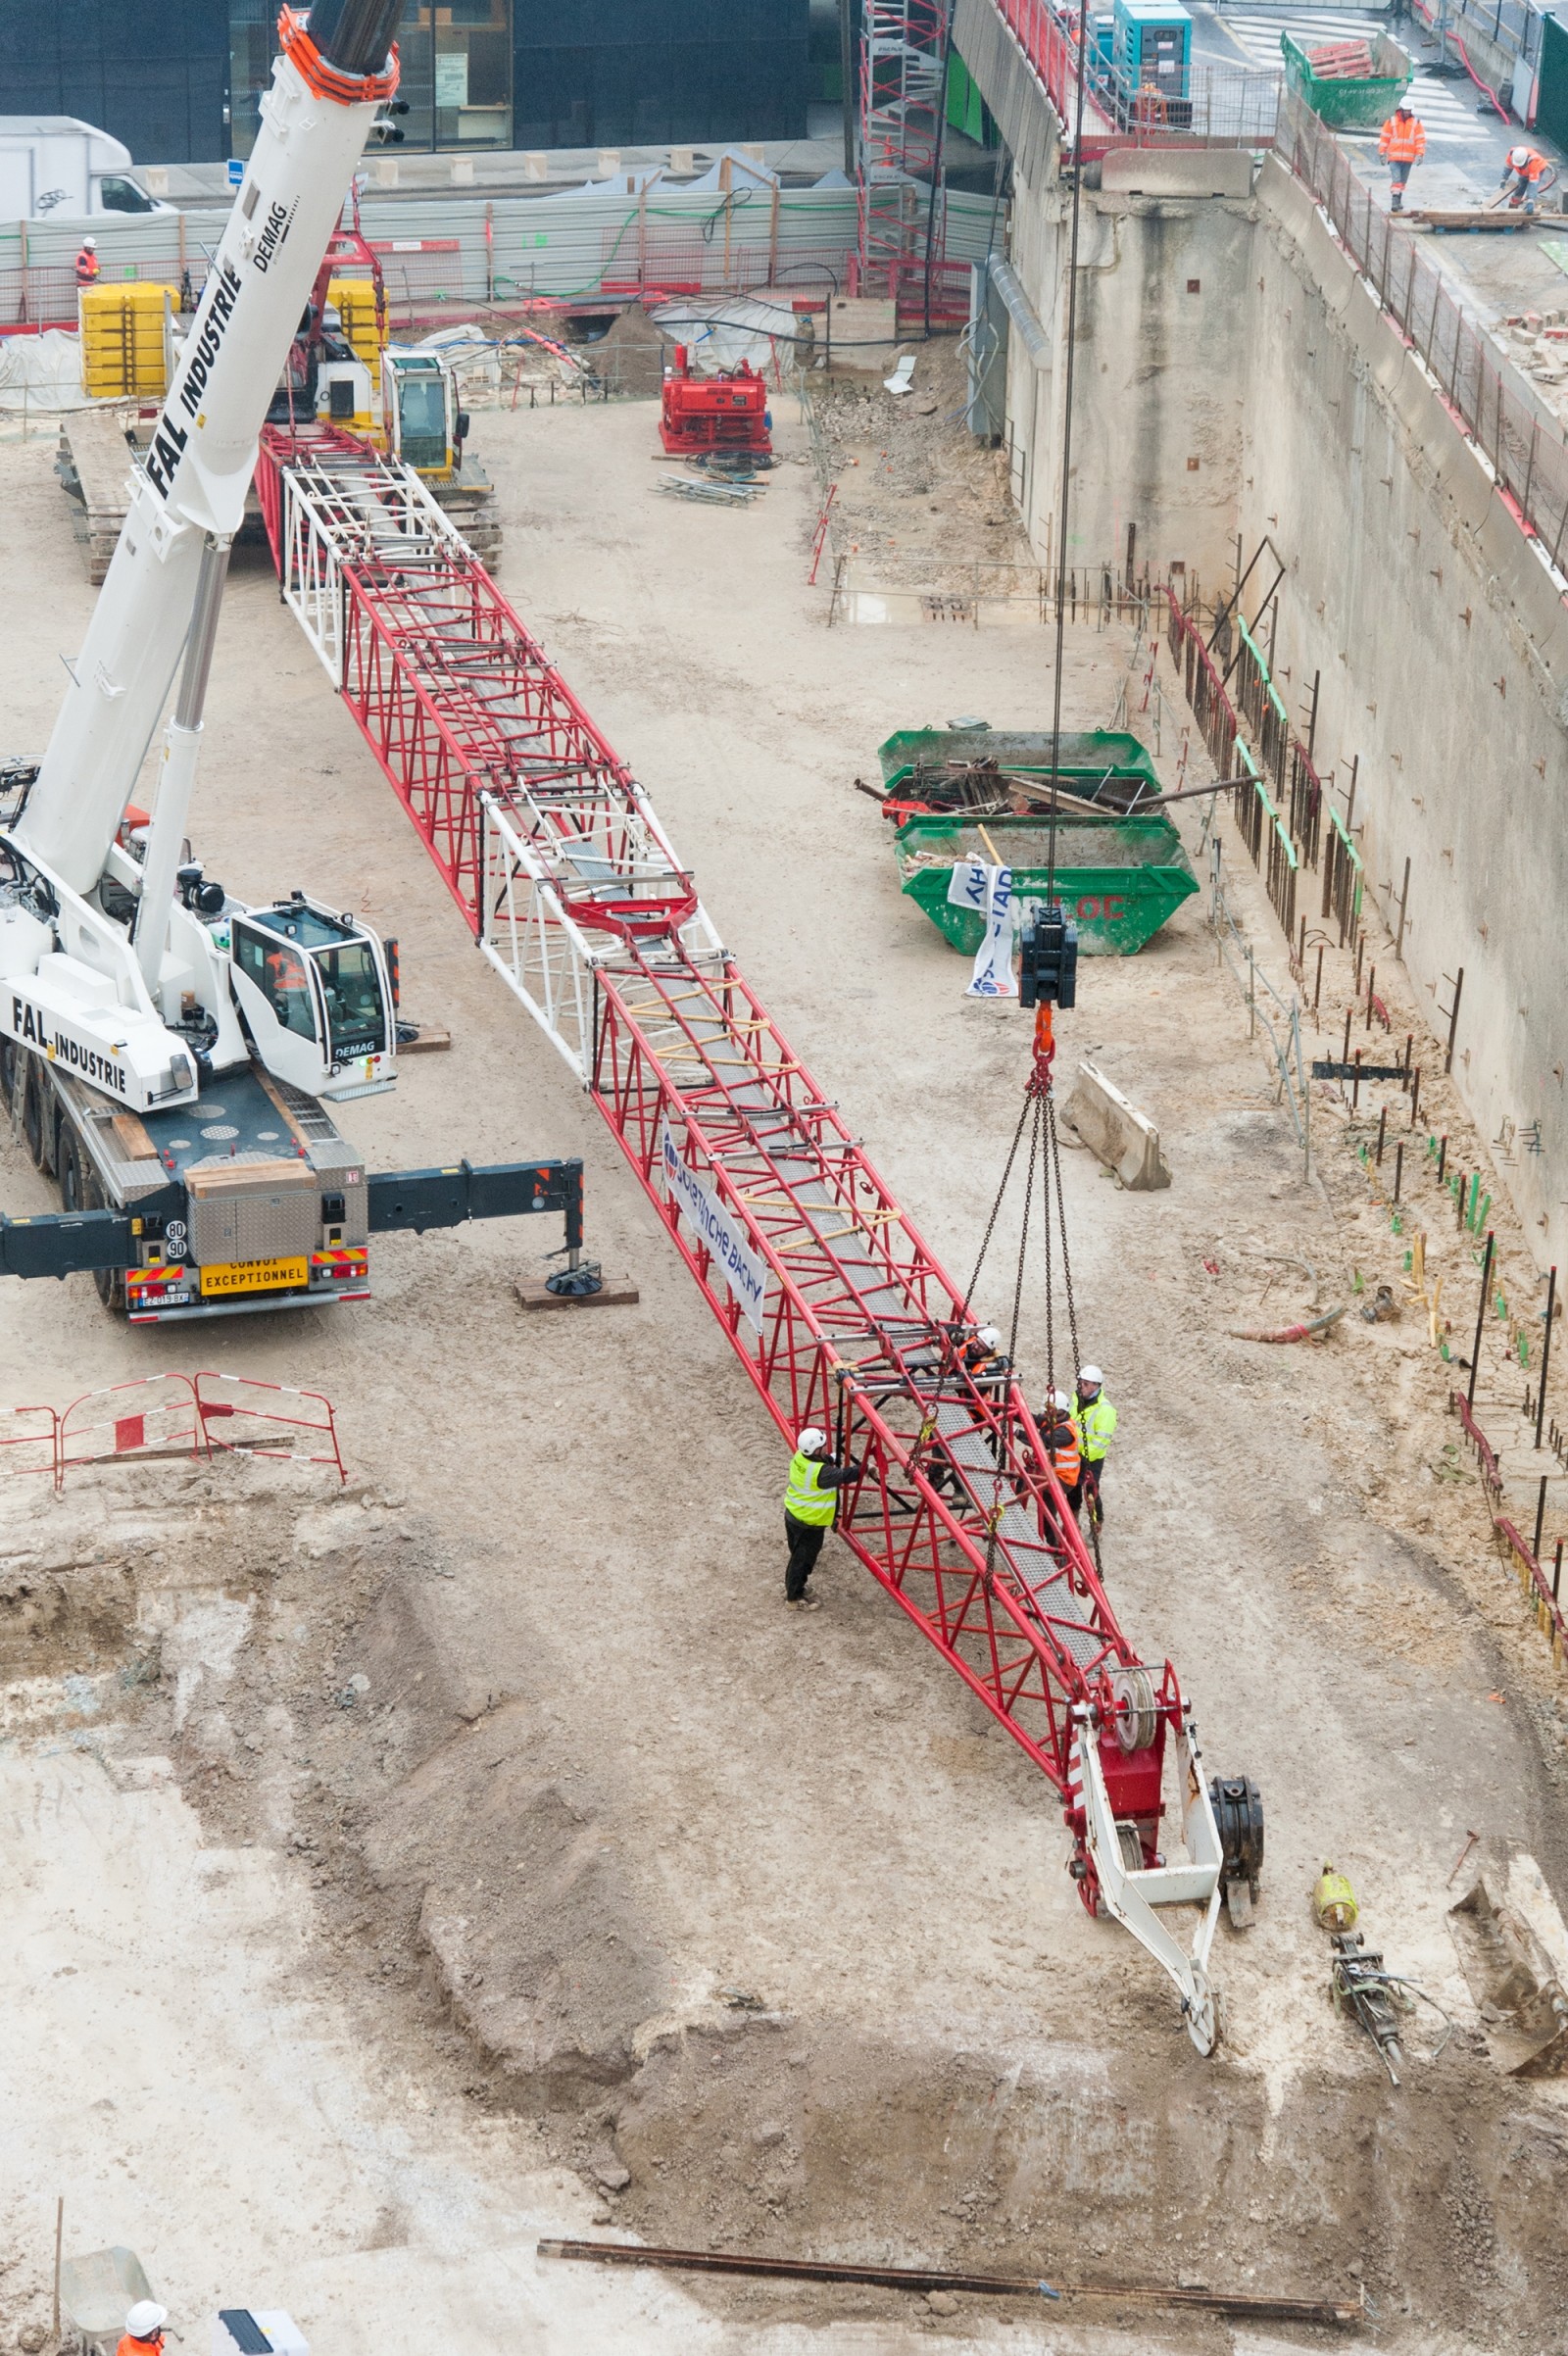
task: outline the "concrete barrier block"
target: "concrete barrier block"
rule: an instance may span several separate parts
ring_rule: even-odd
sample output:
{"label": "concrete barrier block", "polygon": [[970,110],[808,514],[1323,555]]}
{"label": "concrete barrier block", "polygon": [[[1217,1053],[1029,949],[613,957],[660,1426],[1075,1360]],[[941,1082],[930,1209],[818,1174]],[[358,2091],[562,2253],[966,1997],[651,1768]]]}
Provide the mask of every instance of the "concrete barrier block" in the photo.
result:
{"label": "concrete barrier block", "polygon": [[1157,1129],[1098,1067],[1086,1060],[1080,1064],[1077,1080],[1062,1111],[1067,1122],[1128,1191],[1154,1191],[1170,1186],[1170,1172],[1162,1156]]}
{"label": "concrete barrier block", "polygon": [[1105,193],[1139,194],[1153,197],[1218,197],[1246,200],[1252,191],[1251,156],[1242,150],[1198,150],[1140,148],[1110,151],[1102,160],[1101,185]]}

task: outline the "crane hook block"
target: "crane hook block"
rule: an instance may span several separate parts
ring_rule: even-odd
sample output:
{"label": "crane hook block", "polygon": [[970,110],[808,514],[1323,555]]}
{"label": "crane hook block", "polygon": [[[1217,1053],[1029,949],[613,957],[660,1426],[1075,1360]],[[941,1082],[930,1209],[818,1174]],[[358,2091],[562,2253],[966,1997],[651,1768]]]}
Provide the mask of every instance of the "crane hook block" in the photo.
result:
{"label": "crane hook block", "polygon": [[1022,936],[1019,980],[1020,1004],[1026,1008],[1043,1003],[1070,1009],[1075,1004],[1078,944],[1077,928],[1067,918],[1059,901],[1033,908]]}

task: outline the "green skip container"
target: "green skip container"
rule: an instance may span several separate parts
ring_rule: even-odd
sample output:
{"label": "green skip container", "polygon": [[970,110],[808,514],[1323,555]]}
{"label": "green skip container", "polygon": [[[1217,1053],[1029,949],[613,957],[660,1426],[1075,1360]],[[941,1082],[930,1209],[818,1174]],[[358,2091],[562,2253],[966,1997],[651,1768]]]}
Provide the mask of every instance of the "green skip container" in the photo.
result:
{"label": "green skip container", "polygon": [[[892,797],[919,800],[923,780],[982,761],[1013,773],[1050,779],[1054,739],[1049,731],[999,729],[980,724],[896,731],[878,748],[882,778]],[[1162,789],[1147,750],[1137,737],[1125,731],[1062,731],[1059,775],[1061,791],[1092,800],[1102,797],[1111,807],[1158,796]]]}
{"label": "green skip container", "polygon": [[[1056,828],[1054,892],[1078,929],[1080,950],[1087,955],[1135,955],[1199,887],[1176,829],[1167,815],[1152,813],[1140,817],[1062,817]],[[958,859],[990,859],[979,825],[955,814],[913,816],[899,829],[894,842],[902,886],[955,949],[972,957],[985,931],[979,912],[947,900],[954,866]],[[1049,827],[1038,817],[996,817],[984,821],[984,832],[1012,870],[1015,904],[1044,901],[1050,872]]]}
{"label": "green skip container", "polygon": [[1405,95],[1414,74],[1413,60],[1391,36],[1381,31],[1369,45],[1372,74],[1365,75],[1331,75],[1314,73],[1310,56],[1287,32],[1280,35],[1287,84],[1330,127],[1352,130],[1379,128]]}

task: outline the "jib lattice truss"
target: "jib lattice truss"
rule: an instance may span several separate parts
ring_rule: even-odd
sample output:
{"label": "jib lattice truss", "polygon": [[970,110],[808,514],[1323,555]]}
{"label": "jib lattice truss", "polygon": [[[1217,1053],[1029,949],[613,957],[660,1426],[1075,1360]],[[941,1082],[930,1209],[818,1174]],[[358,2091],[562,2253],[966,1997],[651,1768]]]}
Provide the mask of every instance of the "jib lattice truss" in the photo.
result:
{"label": "jib lattice truss", "polygon": [[[1155,1872],[1166,1734],[1174,1735],[1183,1780],[1201,1789],[1192,1729],[1169,1665],[1146,1675],[1117,1624],[1075,1522],[1035,1443],[1018,1389],[979,1389],[957,1365],[949,1330],[966,1320],[964,1301],[724,949],[644,794],[497,588],[414,479],[325,432],[306,445],[272,435],[264,453],[263,506],[291,603],[482,948],[591,1094],[782,1434],[818,1422],[864,1470],[841,1501],[838,1534],[1055,1787],[1075,1841],[1072,1867],[1091,1911],[1103,1893],[1178,1983],[1191,2019],[1208,2004],[1201,1967],[1217,1902],[1217,1850],[1187,1822],[1191,1865]],[[1200,1951],[1184,1956],[1149,1909],[1175,1900],[1204,1907]],[[664,1178],[665,1156],[683,1163],[717,1212],[705,1228]],[[735,1250],[760,1265],[760,1303],[747,1313],[747,1283],[724,1269]],[[1141,1923],[1125,1896],[1142,1876]]]}

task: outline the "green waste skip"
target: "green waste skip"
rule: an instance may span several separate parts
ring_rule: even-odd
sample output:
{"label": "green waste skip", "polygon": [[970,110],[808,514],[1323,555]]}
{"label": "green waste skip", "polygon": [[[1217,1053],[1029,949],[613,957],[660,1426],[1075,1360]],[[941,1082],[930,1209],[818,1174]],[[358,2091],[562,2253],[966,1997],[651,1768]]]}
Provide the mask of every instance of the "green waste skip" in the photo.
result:
{"label": "green waste skip", "polygon": [[[1414,74],[1414,61],[1389,34],[1379,33],[1374,44],[1360,44],[1367,49],[1365,73],[1346,73],[1347,59],[1341,58],[1335,73],[1314,72],[1314,54],[1303,49],[1288,33],[1280,36],[1287,84],[1327,125],[1337,128],[1372,128],[1381,125],[1403,98]],[[1327,63],[1321,51],[1316,53],[1319,63]],[[1334,45],[1344,49],[1351,44],[1343,41]]]}
{"label": "green waste skip", "polygon": [[[981,725],[967,728],[900,730],[878,748],[883,784],[889,795],[888,815],[900,818],[923,809],[954,810],[1009,799],[1005,778],[1039,780],[1042,798],[1050,793],[1053,742],[1050,731],[1001,730]],[[1162,789],[1147,750],[1131,732],[1100,731],[1062,732],[1058,782],[1062,793],[1118,809],[1159,797]]]}
{"label": "green waste skip", "polygon": [[[1083,954],[1134,955],[1199,887],[1171,819],[1154,813],[1143,817],[1077,817],[1057,822],[1054,892],[1077,926]],[[958,859],[990,859],[979,826],[1011,868],[1014,908],[1045,900],[1050,872],[1050,828],[1037,817],[996,817],[980,822],[942,814],[911,817],[894,840],[902,886],[956,950],[973,956],[985,931],[981,915],[973,908],[948,903],[953,867]]]}

